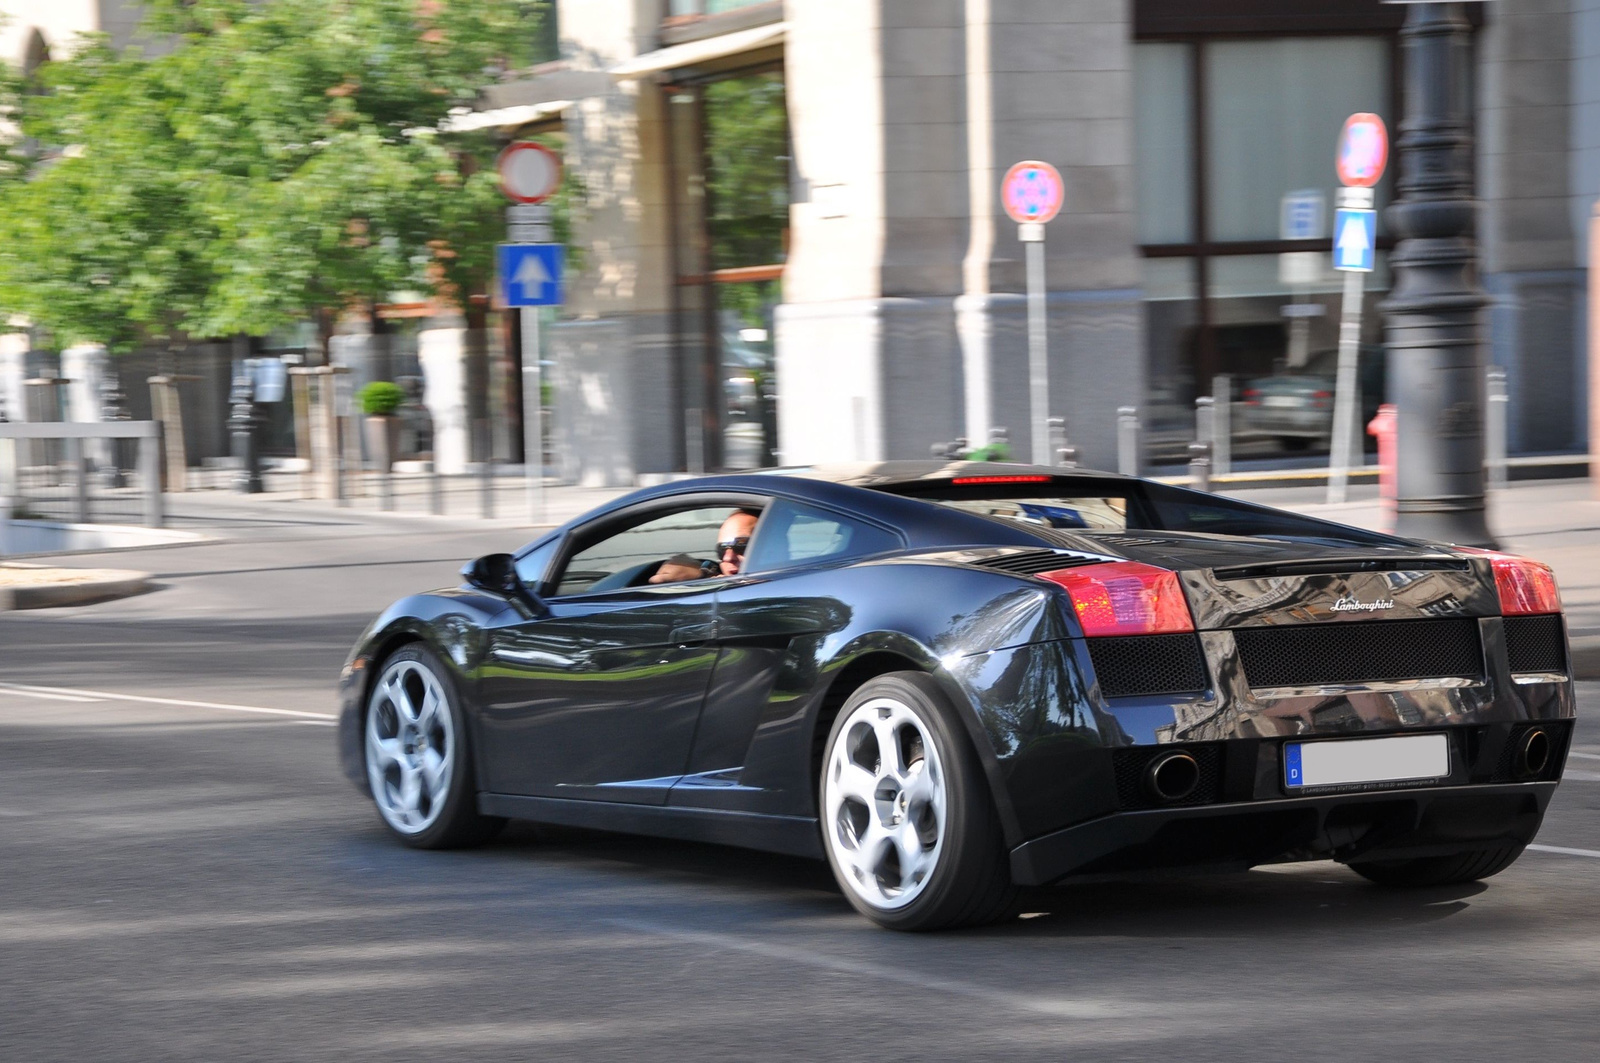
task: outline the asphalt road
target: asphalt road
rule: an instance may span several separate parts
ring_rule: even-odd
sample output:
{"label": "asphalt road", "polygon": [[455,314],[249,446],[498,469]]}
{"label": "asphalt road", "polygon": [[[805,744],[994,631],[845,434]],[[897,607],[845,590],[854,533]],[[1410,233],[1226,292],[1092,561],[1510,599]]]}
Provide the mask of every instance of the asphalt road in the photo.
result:
{"label": "asphalt road", "polygon": [[[919,937],[880,932],[853,914],[820,864],[709,846],[523,827],[480,852],[416,853],[389,842],[368,804],[335,771],[331,683],[355,633],[384,602],[420,586],[451,583],[462,559],[516,543],[515,531],[391,533],[337,523],[249,529],[246,541],[118,554],[114,563],[157,571],[163,590],[90,608],[0,615],[0,1058],[6,1061],[538,1059],[748,1060],[772,1054],[807,1060],[1305,1060],[1592,1060],[1600,1051],[1600,857],[1534,850],[1489,884],[1411,893],[1385,892],[1328,863],[1234,875],[1078,886],[1032,896],[1028,917],[1001,928]],[[1583,719],[1574,757],[1539,844],[1600,853],[1600,728]],[[1600,684],[1588,684],[1581,704],[1600,702]]]}

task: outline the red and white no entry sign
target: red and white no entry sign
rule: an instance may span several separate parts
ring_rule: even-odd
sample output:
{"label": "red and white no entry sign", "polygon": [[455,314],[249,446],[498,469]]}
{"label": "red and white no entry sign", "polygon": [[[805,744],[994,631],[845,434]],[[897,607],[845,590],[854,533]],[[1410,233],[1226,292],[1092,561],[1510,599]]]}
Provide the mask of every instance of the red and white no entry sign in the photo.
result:
{"label": "red and white no entry sign", "polygon": [[1037,161],[1022,161],[1011,166],[1003,179],[1001,193],[1003,206],[1010,218],[1017,223],[1047,223],[1058,214],[1064,199],[1064,183],[1058,171],[1048,163]]}
{"label": "red and white no entry sign", "polygon": [[561,160],[552,150],[533,142],[513,142],[501,152],[497,164],[502,190],[507,197],[519,203],[538,203],[548,198],[559,186],[562,170]]}
{"label": "red and white no entry sign", "polygon": [[1355,113],[1347,119],[1340,136],[1336,156],[1336,166],[1340,182],[1347,187],[1373,187],[1381,178],[1386,166],[1388,150],[1388,138],[1385,124],[1378,115],[1370,113]]}

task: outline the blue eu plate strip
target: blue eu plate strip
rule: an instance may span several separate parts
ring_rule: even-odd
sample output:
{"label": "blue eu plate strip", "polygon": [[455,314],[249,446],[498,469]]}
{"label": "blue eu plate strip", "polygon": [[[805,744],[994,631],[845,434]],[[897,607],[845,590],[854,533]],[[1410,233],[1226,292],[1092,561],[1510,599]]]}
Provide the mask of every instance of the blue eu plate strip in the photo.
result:
{"label": "blue eu plate strip", "polygon": [[1298,787],[1303,785],[1303,781],[1301,761],[1301,743],[1291,743],[1284,746],[1285,783],[1289,787]]}

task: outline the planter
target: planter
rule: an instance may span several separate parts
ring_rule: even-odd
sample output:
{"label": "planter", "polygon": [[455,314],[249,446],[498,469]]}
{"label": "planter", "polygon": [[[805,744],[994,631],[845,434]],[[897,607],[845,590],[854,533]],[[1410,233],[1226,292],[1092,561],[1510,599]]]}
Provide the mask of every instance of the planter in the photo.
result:
{"label": "planter", "polygon": [[400,419],[392,415],[370,415],[365,418],[364,427],[368,456],[373,468],[382,473],[390,472],[399,447]]}

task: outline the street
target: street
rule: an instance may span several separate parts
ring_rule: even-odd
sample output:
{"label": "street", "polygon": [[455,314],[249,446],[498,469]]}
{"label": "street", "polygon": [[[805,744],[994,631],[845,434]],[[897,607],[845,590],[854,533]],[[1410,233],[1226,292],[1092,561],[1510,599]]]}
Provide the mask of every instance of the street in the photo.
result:
{"label": "street", "polygon": [[[0,616],[0,853],[0,1045],[7,1063],[50,1060],[672,1059],[741,1060],[776,1051],[798,1059],[1199,1059],[1593,1059],[1600,982],[1600,730],[1581,719],[1575,753],[1538,843],[1589,854],[1537,850],[1487,884],[1406,893],[1378,890],[1336,864],[1318,863],[1231,875],[1077,885],[1030,896],[1024,919],[994,929],[917,937],[879,931],[849,910],[823,864],[695,844],[517,825],[487,850],[445,853],[411,852],[388,839],[369,803],[335,771],[332,682],[354,636],[381,605],[410,590],[453,583],[462,560],[516,544],[522,532],[385,528],[333,521],[245,527],[234,541],[117,553],[116,562],[154,571],[163,590],[119,602]],[[1600,699],[1600,683],[1580,686],[1583,709]]]}

